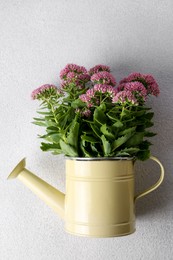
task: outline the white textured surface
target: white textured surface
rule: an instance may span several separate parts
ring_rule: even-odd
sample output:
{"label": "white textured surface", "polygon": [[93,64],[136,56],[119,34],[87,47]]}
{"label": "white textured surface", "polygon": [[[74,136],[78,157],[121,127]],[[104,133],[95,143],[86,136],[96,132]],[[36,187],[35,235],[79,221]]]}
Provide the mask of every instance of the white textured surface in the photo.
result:
{"label": "white textured surface", "polygon": [[[94,260],[127,260],[156,260],[173,260],[173,162],[173,137],[172,133],[173,123],[173,29],[173,1],[152,0],[134,1],[125,0],[121,1],[111,0],[80,1],[40,0],[0,0],[0,114],[0,211],[0,260],[71,260],[75,259]],[[152,152],[164,163],[166,174],[164,184],[156,191],[137,202],[137,231],[132,235],[118,238],[98,239],[81,238],[66,234],[63,229],[63,222],[41,201],[19,182],[15,181],[7,182],[6,178],[11,170],[20,159],[26,156],[28,168],[52,184],[64,191],[64,162],[62,157],[54,157],[50,154],[42,153],[39,149],[39,141],[36,136],[40,129],[30,123],[35,115],[37,104],[30,100],[30,94],[33,89],[44,83],[57,83],[60,68],[71,62],[90,67],[100,63],[110,65],[114,74],[118,80],[129,73],[135,71],[153,74],[158,81],[161,88],[161,94],[158,99],[152,98],[149,102],[155,112],[155,125],[154,130],[159,133],[153,140]],[[137,170],[137,188],[141,189],[155,181],[158,176],[158,168],[148,161],[144,164],[138,163]]]}

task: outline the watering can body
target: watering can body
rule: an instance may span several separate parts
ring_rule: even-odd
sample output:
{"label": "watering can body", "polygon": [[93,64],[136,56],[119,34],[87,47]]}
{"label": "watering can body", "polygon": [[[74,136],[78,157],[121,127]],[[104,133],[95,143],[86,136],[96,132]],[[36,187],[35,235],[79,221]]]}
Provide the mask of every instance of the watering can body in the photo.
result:
{"label": "watering can body", "polygon": [[67,232],[76,235],[91,237],[111,237],[125,235],[133,233],[135,230],[135,200],[147,194],[157,188],[163,180],[164,174],[164,170],[159,160],[154,157],[150,157],[160,165],[161,171],[161,175],[157,183],[145,191],[135,196],[134,191],[134,158],[66,158],[66,195],[59,191],[30,172],[25,167],[25,161],[23,160],[19,163],[10,175],[9,178],[18,178],[42,199],[64,219],[65,223],[65,228]]}
{"label": "watering can body", "polygon": [[94,237],[106,237],[123,235],[131,233],[135,231],[134,197],[134,173],[133,160],[70,160],[66,159],[66,188],[65,211],[65,227],[68,232],[75,234]]}

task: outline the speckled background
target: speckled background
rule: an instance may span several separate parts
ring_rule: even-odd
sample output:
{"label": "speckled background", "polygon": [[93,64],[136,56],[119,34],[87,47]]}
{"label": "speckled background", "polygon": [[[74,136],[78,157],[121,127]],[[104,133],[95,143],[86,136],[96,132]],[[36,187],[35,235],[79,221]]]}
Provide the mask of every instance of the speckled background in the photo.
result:
{"label": "speckled background", "polygon": [[[91,1],[67,0],[63,1],[57,0],[0,0],[0,7],[0,167],[0,260],[106,260],[141,260],[146,259],[169,260],[173,259],[173,161],[173,137],[172,133],[173,123],[173,6],[172,0],[149,0],[137,1],[97,0]],[[100,63],[111,66],[112,72],[118,80],[134,71],[153,74],[160,86],[161,93],[159,98],[152,97],[147,104],[152,107],[155,113],[153,130],[159,134],[153,138],[152,154],[156,156],[163,162],[166,172],[165,180],[161,187],[146,197],[138,201],[136,207],[136,232],[129,236],[116,238],[96,239],[82,238],[69,235],[64,232],[63,223],[55,213],[18,181],[6,181],[7,176],[20,159],[27,156],[27,168],[61,190],[65,190],[64,161],[62,156],[56,157],[50,154],[41,152],[37,135],[42,129],[31,124],[32,119],[36,114],[37,102],[31,101],[30,94],[33,89],[45,83],[59,84],[59,72],[66,64],[72,62],[89,68]],[[136,164],[136,186],[138,190],[142,190],[156,181],[159,175],[159,167],[148,161]]]}

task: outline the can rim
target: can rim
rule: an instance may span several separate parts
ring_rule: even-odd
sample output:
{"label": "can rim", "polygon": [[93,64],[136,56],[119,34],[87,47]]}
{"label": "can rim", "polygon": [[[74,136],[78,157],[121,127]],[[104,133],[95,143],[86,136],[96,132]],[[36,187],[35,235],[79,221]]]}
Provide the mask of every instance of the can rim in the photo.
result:
{"label": "can rim", "polygon": [[137,158],[133,157],[71,157],[65,156],[65,159],[69,160],[82,161],[128,161],[126,160],[130,161],[133,160],[133,161]]}

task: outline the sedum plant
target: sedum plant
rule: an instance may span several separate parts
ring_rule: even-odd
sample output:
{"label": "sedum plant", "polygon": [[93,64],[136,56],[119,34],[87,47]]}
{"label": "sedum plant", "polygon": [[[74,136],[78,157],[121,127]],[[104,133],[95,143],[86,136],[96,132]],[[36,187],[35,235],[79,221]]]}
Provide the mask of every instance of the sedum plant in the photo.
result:
{"label": "sedum plant", "polygon": [[60,74],[61,83],[60,87],[48,84],[41,86],[32,92],[32,99],[36,99],[40,101],[40,106],[37,112],[40,115],[34,119],[34,124],[44,127],[46,131],[44,135],[39,136],[43,141],[40,148],[44,151],[51,151],[54,155],[61,154],[73,157],[133,157],[140,160],[145,160],[149,158],[150,154],[150,143],[148,139],[156,134],[148,130],[153,124],[152,120],[154,113],[146,105],[146,101],[150,95],[158,96],[159,92],[159,87],[152,75],[147,75],[139,73],[133,73],[121,80],[116,88],[116,81],[114,77],[110,72],[110,67],[103,65],[97,65],[88,71],[84,67],[73,64],[67,64]]}

